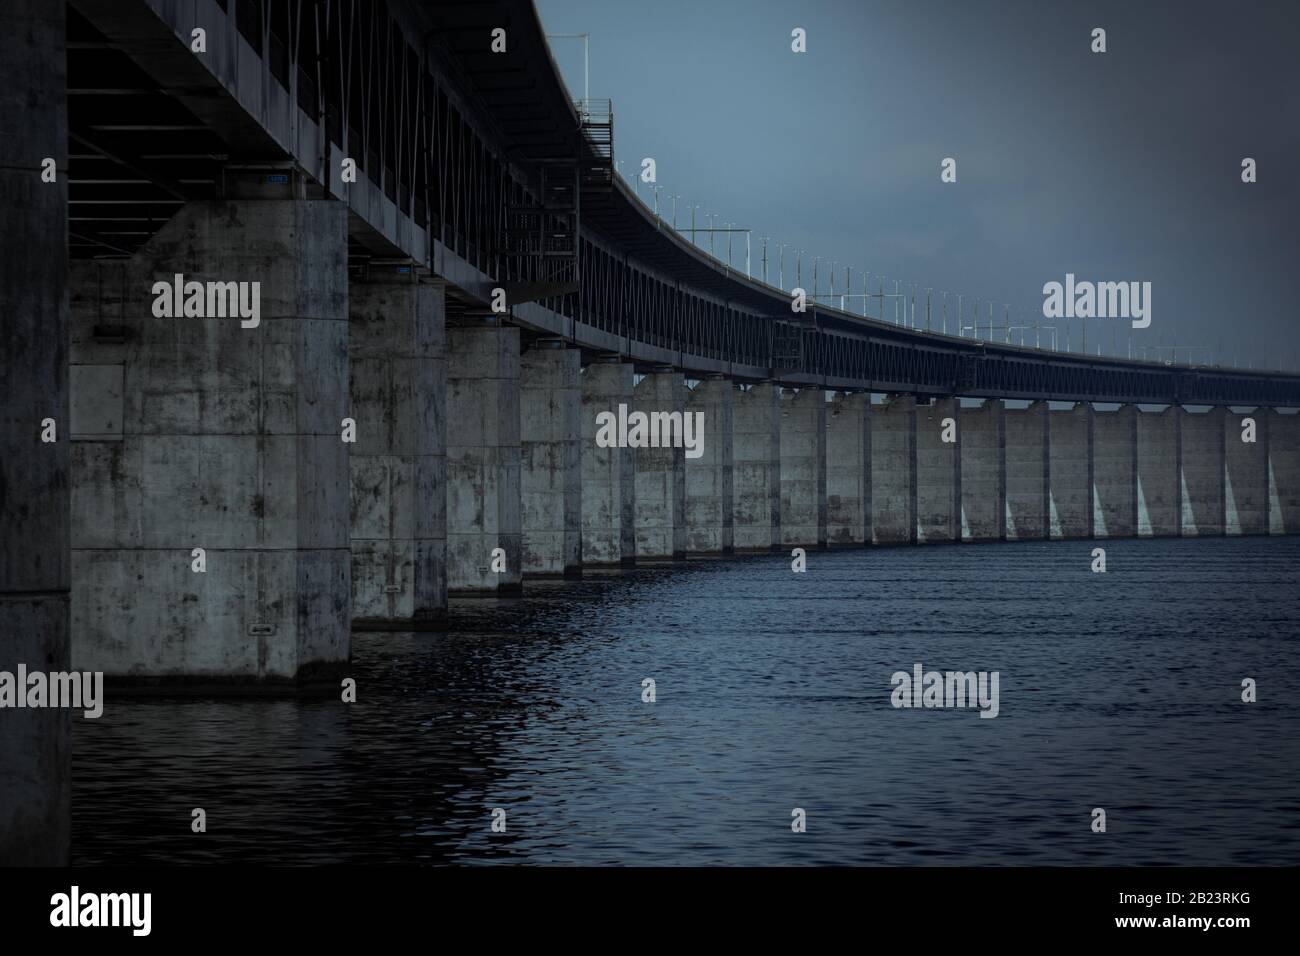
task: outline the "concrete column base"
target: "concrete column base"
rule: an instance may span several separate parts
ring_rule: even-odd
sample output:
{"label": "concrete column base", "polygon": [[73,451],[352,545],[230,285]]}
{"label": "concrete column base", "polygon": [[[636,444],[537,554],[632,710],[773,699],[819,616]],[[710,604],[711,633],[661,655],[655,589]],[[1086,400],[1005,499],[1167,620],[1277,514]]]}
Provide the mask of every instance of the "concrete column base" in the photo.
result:
{"label": "concrete column base", "polygon": [[620,404],[632,408],[634,372],[632,364],[613,361],[591,363],[582,371],[580,420],[581,520],[582,563],[587,567],[614,566],[631,567],[636,560],[635,515],[635,464],[633,449],[620,447],[599,447],[596,443],[598,414],[608,411],[617,417]]}
{"label": "concrete column base", "polygon": [[1025,409],[1006,408],[1004,412],[1005,448],[1006,540],[1045,540],[1049,535],[1050,468],[1048,403],[1035,402]]}
{"label": "concrete column base", "polygon": [[1006,445],[1004,405],[1000,400],[988,399],[979,408],[961,408],[960,429],[961,531],[962,541],[993,541],[1006,539]]}
{"label": "concrete column base", "polygon": [[1224,448],[1225,408],[1215,407],[1199,414],[1179,407],[1180,434],[1179,477],[1181,521],[1179,532],[1183,537],[1220,536],[1224,534]]}
{"label": "concrete column base", "polygon": [[350,416],[357,422],[357,440],[350,452],[353,627],[359,629],[436,629],[446,625],[447,599],[446,482],[446,372],[444,291],[440,285],[417,283],[412,267],[373,267],[369,282],[354,284],[349,291]]}
{"label": "concrete column base", "polygon": [[[643,447],[634,449],[636,498],[635,505],[636,554],[638,561],[675,560],[684,558],[687,544],[685,454],[684,447]],[[634,409],[647,415],[684,413],[686,390],[683,376],[677,372],[657,372],[646,375],[634,388]]]}
{"label": "concrete column base", "polygon": [[448,328],[447,453],[447,503],[448,589],[450,595],[483,596],[515,595],[522,592],[521,467],[520,422],[520,335],[517,327],[489,323]]}
{"label": "concrete column base", "polygon": [[916,543],[917,486],[916,473],[916,407],[914,398],[909,395],[893,395],[872,410],[872,465],[873,543],[879,545]]}
{"label": "concrete column base", "polygon": [[[943,399],[916,408],[916,509],[917,519],[916,540],[920,543],[959,541],[960,537],[962,411],[958,399]],[[945,434],[950,434],[952,441],[944,441]]]}
{"label": "concrete column base", "polygon": [[827,542],[826,410],[825,391],[820,388],[804,388],[799,390],[785,389],[781,399],[780,460],[781,516],[780,522],[782,547],[825,548]]}
{"label": "concrete column base", "polygon": [[1181,410],[1172,406],[1161,412],[1137,412],[1136,433],[1137,452],[1136,459],[1137,537],[1178,537],[1181,523],[1181,504],[1179,476]]}
{"label": "concrete column base", "polygon": [[871,393],[863,392],[851,394],[841,393],[835,395],[829,410],[826,445],[827,505],[827,541],[829,547],[863,547],[871,542],[872,491],[871,486]]}
{"label": "concrete column base", "polygon": [[780,387],[760,383],[747,389],[738,389],[734,397],[733,418],[734,544],[737,552],[769,552],[781,549],[780,437],[781,425]]}
{"label": "concrete column base", "polygon": [[1050,492],[1049,535],[1053,539],[1092,538],[1093,507],[1093,409],[1091,403],[1080,403],[1069,409],[1049,411],[1049,484]]}
{"label": "concrete column base", "polygon": [[722,379],[709,379],[700,382],[689,392],[686,403],[687,414],[700,413],[703,421],[700,456],[694,459],[688,454],[685,460],[687,493],[686,512],[688,552],[697,554],[724,555],[734,552],[734,527],[733,414],[735,390],[729,381]]}
{"label": "concrete column base", "polygon": [[525,352],[521,359],[521,473],[524,576],[580,578],[582,569],[582,523],[581,448],[582,375],[580,350],[541,344]]}
{"label": "concrete column base", "polygon": [[1269,438],[1268,482],[1269,532],[1276,535],[1300,533],[1300,414],[1283,414],[1271,409],[1267,411]]}
{"label": "concrete column base", "polygon": [[1092,472],[1093,536],[1097,538],[1119,538],[1136,536],[1138,524],[1137,466],[1137,407],[1128,404],[1113,412],[1095,412],[1093,419],[1093,463]]}
{"label": "concrete column base", "polygon": [[[234,684],[336,680],[350,658],[349,449],[343,423],[348,411],[347,207],[338,202],[285,199],[186,204],[131,260],[75,263],[72,277],[73,595],[74,666],[129,680]],[[154,283],[172,284],[177,273],[187,282],[248,283],[249,302],[255,281],[259,315],[254,326],[236,317],[156,317]],[[105,341],[95,334],[99,326],[120,326],[120,341]],[[199,547],[205,570],[195,570]]]}
{"label": "concrete column base", "polygon": [[[20,663],[32,671],[67,671],[70,667],[69,555],[71,442],[69,414],[67,259],[67,149],[66,4],[41,0],[8,0],[0,6],[0,59],[4,85],[0,98],[0,129],[5,151],[0,187],[6,243],[0,262],[0,669],[14,675]],[[0,866],[66,866],[70,855],[70,721],[83,715],[56,708],[0,709]],[[53,157],[58,171],[55,183],[42,182],[42,161]],[[56,442],[41,441],[46,418],[54,421]]]}
{"label": "concrete column base", "polygon": [[[1233,536],[1269,534],[1270,510],[1269,452],[1271,419],[1265,407],[1235,412],[1226,408],[1224,416],[1224,472],[1223,476],[1224,514],[1224,534]],[[1246,419],[1253,421],[1253,429],[1246,427]],[[1253,437],[1253,441],[1244,440]]]}

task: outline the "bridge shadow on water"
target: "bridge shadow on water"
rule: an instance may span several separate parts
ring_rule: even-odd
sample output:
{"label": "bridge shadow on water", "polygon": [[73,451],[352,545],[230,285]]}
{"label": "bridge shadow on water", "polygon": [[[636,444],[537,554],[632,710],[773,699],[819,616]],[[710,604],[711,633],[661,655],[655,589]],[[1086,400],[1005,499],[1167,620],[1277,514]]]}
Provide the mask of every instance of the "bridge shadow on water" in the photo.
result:
{"label": "bridge shadow on water", "polygon": [[[1300,675],[1300,539],[1080,541],[813,552],[802,575],[780,554],[588,574],[581,582],[532,582],[520,601],[454,601],[452,629],[442,634],[356,633],[353,646],[354,705],[331,698],[110,697],[102,719],[74,722],[74,861],[78,863],[483,863],[768,864],[1291,864],[1300,852],[1300,725],[1291,697]],[[895,709],[890,675],[924,669],[1000,672],[999,716],[983,720],[976,709]],[[1089,570],[1096,546],[1107,548],[1107,573]],[[1258,703],[1240,700],[1245,677],[1258,681]],[[1094,807],[1107,810],[1107,833],[1089,829]],[[191,810],[206,810],[207,833],[191,833]],[[795,807],[807,812],[807,833],[790,831]],[[505,809],[505,833],[492,833],[493,809]],[[655,680],[655,703],[642,701],[644,678]]]}

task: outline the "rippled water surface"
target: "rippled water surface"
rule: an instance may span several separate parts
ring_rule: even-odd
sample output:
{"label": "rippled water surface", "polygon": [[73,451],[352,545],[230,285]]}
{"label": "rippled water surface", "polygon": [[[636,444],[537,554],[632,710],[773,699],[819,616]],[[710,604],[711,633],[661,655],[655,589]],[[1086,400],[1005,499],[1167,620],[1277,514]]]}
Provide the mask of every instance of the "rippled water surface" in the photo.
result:
{"label": "rippled water surface", "polygon": [[[344,706],[336,695],[295,699],[110,697],[102,719],[74,721],[74,861],[80,863],[189,862],[490,862],[677,864],[1294,864],[1300,861],[1300,540],[1293,538],[995,544],[812,553],[804,575],[780,555],[692,563],[533,585],[522,602],[458,602],[449,634],[354,634],[352,672],[359,702]],[[890,706],[891,674],[920,662],[927,668],[1000,672],[1000,715],[981,720],[976,710],[903,710]],[[1108,574],[1090,573],[1091,548],[1106,547]],[[207,810],[207,834],[189,831],[193,807]],[[1258,703],[1240,701],[1243,677],[1258,681]],[[1090,832],[1093,807],[1106,808],[1107,833]],[[489,831],[495,807],[507,810],[507,833]],[[794,807],[807,811],[807,833],[790,832]],[[657,703],[643,703],[641,681],[656,680]]]}

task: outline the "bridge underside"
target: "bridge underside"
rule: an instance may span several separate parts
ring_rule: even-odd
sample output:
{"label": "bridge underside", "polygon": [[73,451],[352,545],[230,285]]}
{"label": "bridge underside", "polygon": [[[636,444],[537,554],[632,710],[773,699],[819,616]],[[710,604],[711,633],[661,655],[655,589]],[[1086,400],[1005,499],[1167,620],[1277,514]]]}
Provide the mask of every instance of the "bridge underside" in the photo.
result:
{"label": "bridge underside", "polygon": [[[791,312],[789,295],[713,260],[665,225],[612,174],[612,119],[568,99],[530,0],[451,4],[409,0],[288,4],[203,0],[181,5],[155,0],[73,0],[68,9],[69,252],[73,258],[123,257],[135,252],[187,202],[257,195],[331,199],[348,209],[348,268],[361,277],[371,263],[407,262],[418,274],[444,282],[448,322],[474,321],[503,289],[510,321],[525,336],[556,336],[593,354],[620,356],[646,369],[665,367],[752,382],[917,394],[1114,402],[1300,405],[1297,376],[1169,366],[1040,351],[914,331],[815,304],[805,313]],[[507,30],[507,52],[491,52],[491,30]],[[192,51],[197,29],[204,30],[205,52]]]}

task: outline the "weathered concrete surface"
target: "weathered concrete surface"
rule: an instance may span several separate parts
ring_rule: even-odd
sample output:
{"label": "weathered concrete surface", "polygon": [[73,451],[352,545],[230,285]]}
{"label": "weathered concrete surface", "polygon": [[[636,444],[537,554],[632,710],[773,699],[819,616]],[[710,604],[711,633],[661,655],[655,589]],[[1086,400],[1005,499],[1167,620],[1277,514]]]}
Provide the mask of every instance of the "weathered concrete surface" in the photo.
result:
{"label": "weathered concrete surface", "polygon": [[1180,415],[1177,407],[1172,406],[1161,412],[1137,411],[1137,537],[1162,537],[1179,535],[1181,512],[1179,482],[1180,436]]}
{"label": "weathered concrete surface", "polygon": [[1270,409],[1268,413],[1269,449],[1269,533],[1274,534],[1300,534],[1300,414],[1283,414]]}
{"label": "weathered concrete surface", "polygon": [[581,391],[581,447],[582,562],[587,566],[631,565],[636,562],[634,450],[620,447],[601,448],[596,445],[597,416],[606,410],[617,416],[619,404],[632,407],[634,370],[630,363],[598,362],[587,365],[582,374]]}
{"label": "weathered concrete surface", "polygon": [[[958,541],[961,534],[960,514],[961,502],[962,411],[957,399],[945,399],[917,407],[916,444],[916,478],[917,542],[921,543]],[[943,441],[946,432],[952,441]]]}
{"label": "weathered concrete surface", "polygon": [[1035,402],[1025,409],[1008,408],[1004,409],[1005,452],[1006,540],[1032,540],[1047,538],[1049,531],[1050,490],[1050,475],[1048,403]]}
{"label": "weathered concrete surface", "polygon": [[[448,552],[448,585],[450,594],[510,594],[522,591],[521,457],[520,436],[520,338],[518,327],[486,324],[448,328],[447,524]],[[504,552],[505,571],[493,571],[495,549]]]}
{"label": "weathered concrete surface", "polygon": [[738,390],[734,398],[733,419],[734,543],[737,551],[769,551],[779,549],[781,544],[780,445],[781,414],[780,407],[780,387],[761,384]]}
{"label": "weathered concrete surface", "polygon": [[[75,667],[116,676],[244,682],[333,679],[349,659],[350,607],[349,450],[341,431],[348,409],[348,300],[346,208],[337,202],[288,200],[193,203],[184,207],[130,260],[73,263],[71,362],[107,374],[73,377],[73,431],[87,437],[73,446],[73,656]],[[178,272],[188,281],[260,282],[260,324],[248,328],[237,318],[155,317],[152,285]],[[124,342],[100,341],[93,330],[99,325],[123,327]],[[193,571],[194,548],[205,548],[206,572]]]}
{"label": "weathered concrete surface", "polygon": [[[1265,408],[1258,408],[1240,413],[1224,410],[1224,533],[1228,535],[1260,535],[1269,533],[1269,417]],[[1253,436],[1245,425],[1247,418],[1253,423]],[[1252,437],[1254,441],[1243,440]]]}
{"label": "weathered concrete surface", "polygon": [[447,604],[446,475],[446,368],[444,287],[416,281],[414,270],[375,266],[367,283],[354,283],[349,290],[349,414],[357,423],[356,440],[350,449],[352,618],[354,627],[396,627],[418,629],[445,624]]}
{"label": "weathered concrete surface", "polygon": [[1181,525],[1180,534],[1185,537],[1214,536],[1224,534],[1224,425],[1225,409],[1216,406],[1208,411],[1197,413],[1179,409],[1181,439],[1180,448]]}
{"label": "weathered concrete surface", "polygon": [[825,548],[827,541],[826,406],[824,389],[805,388],[800,390],[786,389],[782,393],[780,436],[781,540],[784,547]]}
{"label": "weathered concrete surface", "polygon": [[[636,551],[638,560],[667,560],[684,558],[687,544],[686,505],[685,448],[661,447],[634,448],[636,493],[635,510]],[[656,413],[683,413],[685,409],[685,380],[680,372],[657,372],[646,375],[634,388],[634,410],[643,412],[649,417]]]}
{"label": "weathered concrete surface", "polygon": [[1132,537],[1136,535],[1138,520],[1137,469],[1137,406],[1128,405],[1111,412],[1093,411],[1093,536],[1099,538]]}
{"label": "weathered concrete surface", "polygon": [[912,396],[888,396],[885,402],[873,408],[871,415],[872,429],[872,454],[871,463],[873,544],[894,544],[915,543],[917,486],[916,473],[916,406]]}
{"label": "weathered concrete surface", "polygon": [[701,381],[687,393],[686,413],[701,413],[703,417],[701,456],[697,458],[685,457],[687,491],[686,518],[688,531],[687,550],[692,553],[711,554],[730,554],[734,549],[734,525],[733,409],[735,389],[727,379],[715,378]]}
{"label": "weathered concrete surface", "polygon": [[1093,503],[1093,427],[1094,411],[1091,403],[1080,403],[1070,408],[1049,411],[1049,476],[1050,498],[1049,527],[1051,539],[1088,538],[1092,537]]}
{"label": "weathered concrete surface", "polygon": [[545,345],[527,350],[521,358],[521,416],[523,571],[524,575],[555,576],[579,576],[582,562],[581,415],[582,407],[581,351]]}
{"label": "weathered concrete surface", "polygon": [[[67,360],[68,304],[66,289],[67,141],[64,4],[34,0],[8,0],[0,6],[0,208],[6,235],[5,254],[0,260],[0,669],[13,673],[20,662],[33,671],[66,671],[69,667],[69,505],[70,439]],[[65,709],[0,709],[0,866],[55,866],[70,862],[70,714]],[[58,171],[54,184],[40,181],[43,158],[53,157]],[[57,442],[41,442],[42,420],[54,419]]]}
{"label": "weathered concrete surface", "polygon": [[827,540],[830,547],[866,546],[871,540],[872,497],[871,480],[871,394],[865,393],[836,393],[828,411],[826,458],[827,464]]}
{"label": "weathered concrete surface", "polygon": [[960,427],[961,533],[963,541],[980,541],[1001,540],[1005,538],[1006,509],[1005,496],[1005,419],[1003,402],[990,398],[977,407],[961,408]]}

